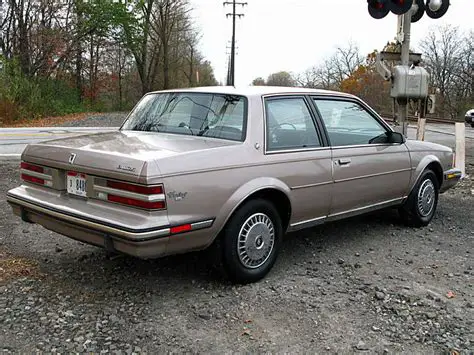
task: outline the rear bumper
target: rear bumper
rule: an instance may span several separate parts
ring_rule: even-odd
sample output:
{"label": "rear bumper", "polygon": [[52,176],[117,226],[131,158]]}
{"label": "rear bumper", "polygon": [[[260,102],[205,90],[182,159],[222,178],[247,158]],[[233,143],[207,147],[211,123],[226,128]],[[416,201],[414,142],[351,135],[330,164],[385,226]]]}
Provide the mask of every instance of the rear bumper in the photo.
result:
{"label": "rear bumper", "polygon": [[454,168],[448,170],[444,172],[443,177],[443,182],[441,186],[440,191],[442,193],[453,187],[460,181],[462,177],[462,173],[460,169]]}
{"label": "rear bumper", "polygon": [[107,249],[114,252],[118,252],[145,259],[156,258],[171,254],[183,253],[202,249],[207,246],[209,238],[209,230],[213,224],[213,219],[206,220],[190,223],[191,229],[184,232],[173,233],[173,226],[162,226],[144,229],[134,229],[112,224],[63,211],[8,193],[7,201],[11,206],[14,214],[20,217],[26,222],[39,224],[47,229],[82,242]]}

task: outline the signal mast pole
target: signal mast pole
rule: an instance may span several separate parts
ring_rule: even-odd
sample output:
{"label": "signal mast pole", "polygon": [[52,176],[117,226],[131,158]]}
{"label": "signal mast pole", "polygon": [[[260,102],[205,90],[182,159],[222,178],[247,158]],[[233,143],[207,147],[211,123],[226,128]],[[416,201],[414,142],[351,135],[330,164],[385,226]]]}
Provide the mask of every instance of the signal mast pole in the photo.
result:
{"label": "signal mast pole", "polygon": [[[401,63],[404,67],[409,65],[409,56],[411,33],[412,9],[400,16],[404,17],[403,18],[403,40],[401,48]],[[401,125],[401,132],[406,138],[407,134],[407,130],[408,98],[403,98],[398,100],[399,107],[398,111],[399,121]],[[415,6],[417,4],[413,1]]]}

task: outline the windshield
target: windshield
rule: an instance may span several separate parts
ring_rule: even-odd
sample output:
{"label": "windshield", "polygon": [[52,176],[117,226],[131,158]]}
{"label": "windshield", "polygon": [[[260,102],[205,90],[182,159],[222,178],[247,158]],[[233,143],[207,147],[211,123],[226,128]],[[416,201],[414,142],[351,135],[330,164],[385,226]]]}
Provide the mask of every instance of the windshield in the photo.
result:
{"label": "windshield", "polygon": [[175,134],[201,136],[239,141],[243,141],[245,137],[246,119],[246,101],[244,97],[234,95],[199,93],[173,92],[175,93],[161,93],[147,94],[132,111],[122,127],[122,130],[126,130],[170,133]]}

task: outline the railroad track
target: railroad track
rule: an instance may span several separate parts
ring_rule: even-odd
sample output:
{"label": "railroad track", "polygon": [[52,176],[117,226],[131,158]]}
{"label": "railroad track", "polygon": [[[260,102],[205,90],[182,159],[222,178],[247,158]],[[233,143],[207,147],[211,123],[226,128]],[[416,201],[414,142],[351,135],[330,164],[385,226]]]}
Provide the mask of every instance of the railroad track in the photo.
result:
{"label": "railroad track", "polygon": [[[437,123],[454,124],[457,122],[465,122],[463,121],[457,121],[450,119],[441,118],[437,117],[425,117],[427,123]],[[388,116],[390,115],[382,115],[383,119],[387,121],[393,122],[395,118]],[[408,121],[412,122],[416,122],[418,121],[418,117],[414,116],[407,116]]]}

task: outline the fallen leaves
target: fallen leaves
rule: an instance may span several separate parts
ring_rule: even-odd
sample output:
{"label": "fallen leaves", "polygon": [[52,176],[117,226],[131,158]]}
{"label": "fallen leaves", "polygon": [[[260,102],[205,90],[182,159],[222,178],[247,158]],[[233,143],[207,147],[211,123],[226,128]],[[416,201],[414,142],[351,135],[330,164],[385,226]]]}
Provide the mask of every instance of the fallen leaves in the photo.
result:
{"label": "fallen leaves", "polygon": [[1,284],[12,278],[30,276],[37,274],[37,264],[33,261],[22,258],[9,255],[7,253],[0,251],[0,284]]}
{"label": "fallen leaves", "polygon": [[95,112],[87,112],[83,113],[76,113],[62,116],[48,117],[41,118],[28,120],[28,119],[19,120],[14,122],[2,122],[0,119],[0,127],[3,128],[28,127],[46,127],[53,126],[67,122],[83,120],[90,116],[99,114],[101,113]]}

